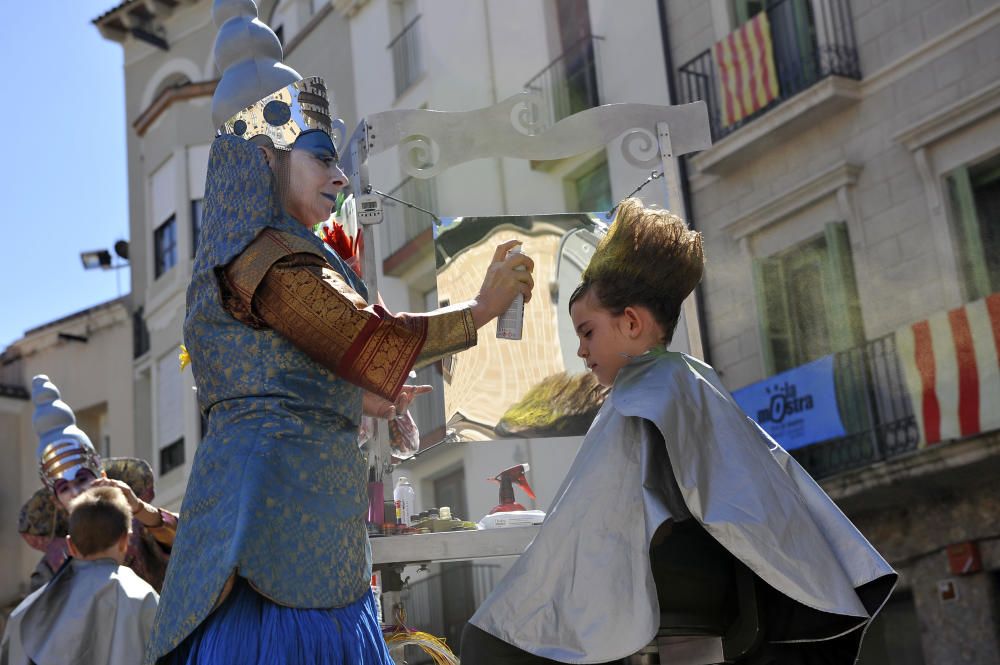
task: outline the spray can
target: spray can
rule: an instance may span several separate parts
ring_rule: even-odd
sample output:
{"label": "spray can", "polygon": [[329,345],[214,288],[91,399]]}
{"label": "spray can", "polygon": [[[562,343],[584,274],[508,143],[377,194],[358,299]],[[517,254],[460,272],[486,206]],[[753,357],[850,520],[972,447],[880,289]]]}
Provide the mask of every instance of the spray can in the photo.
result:
{"label": "spray can", "polygon": [[[518,293],[507,310],[497,318],[497,326],[496,337],[499,339],[522,340],[524,301],[523,294]],[[518,254],[522,253],[520,244],[507,252],[508,258],[513,254]],[[516,269],[523,271],[526,269],[522,266]]]}
{"label": "spray can", "polygon": [[415,513],[415,491],[407,477],[400,477],[394,489],[394,499],[397,521],[398,525],[409,526],[412,524],[412,518]]}

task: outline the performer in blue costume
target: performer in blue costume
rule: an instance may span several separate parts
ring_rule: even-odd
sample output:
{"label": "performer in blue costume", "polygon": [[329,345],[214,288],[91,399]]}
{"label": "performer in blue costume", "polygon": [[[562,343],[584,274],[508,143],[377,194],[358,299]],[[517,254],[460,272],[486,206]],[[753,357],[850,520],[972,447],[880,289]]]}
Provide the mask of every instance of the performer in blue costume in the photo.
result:
{"label": "performer in blue costume", "polygon": [[424,315],[392,314],[377,304],[369,306],[367,288],[355,272],[310,231],[313,225],[326,219],[346,179],[338,167],[325,85],[320,78],[304,79],[282,63],[278,37],[258,19],[252,0],[217,0],[212,15],[220,30],[214,50],[222,75],[213,100],[213,117],[220,129],[209,156],[202,235],[188,292],[184,336],[196,380],[199,405],[209,424],[194,461],[146,663],[391,664],[381,632],[370,587],[370,552],[365,525],[367,465],[357,446],[360,416],[405,408],[415,392],[403,383],[411,368],[475,345],[477,329],[503,312],[518,293],[531,297],[531,261],[506,253],[516,242],[499,245],[475,299]]}
{"label": "performer in blue costume", "polygon": [[[733,622],[725,598],[735,588],[734,571],[748,569],[759,605],[758,637],[737,658],[755,665],[850,665],[856,661],[864,633],[896,583],[896,573],[797,462],[740,409],[710,366],[685,354],[666,351],[685,299],[701,279],[704,261],[701,238],[678,217],[630,199],[622,203],[606,237],[601,241],[568,304],[579,342],[578,355],[610,393],[591,426],[537,537],[471,619],[462,636],[462,660],[476,665],[615,662],[642,649],[656,637],[665,616],[668,628],[687,627],[688,657],[694,636],[715,655],[702,663],[722,661],[720,635]],[[702,620],[718,598],[719,617]]]}

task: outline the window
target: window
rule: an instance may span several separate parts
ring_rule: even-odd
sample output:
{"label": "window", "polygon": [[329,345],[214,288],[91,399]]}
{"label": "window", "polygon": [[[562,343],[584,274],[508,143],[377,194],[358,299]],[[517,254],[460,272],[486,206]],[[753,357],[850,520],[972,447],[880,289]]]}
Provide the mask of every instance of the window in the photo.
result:
{"label": "window", "polygon": [[573,183],[577,204],[577,212],[602,212],[610,210],[612,206],[610,176],[607,162],[603,159],[597,166],[574,179]]}
{"label": "window", "polygon": [[177,262],[177,248],[176,217],[172,215],[154,231],[155,278],[158,278],[171,269]]}
{"label": "window", "polygon": [[184,413],[183,402],[185,395],[182,376],[179,369],[176,351],[172,350],[159,358],[156,363],[155,426],[155,437],[160,459],[159,475],[163,475],[177,466],[184,464]]}
{"label": "window", "polygon": [[964,294],[968,301],[975,300],[1000,290],[1000,154],[975,165],[960,168],[948,175],[947,182],[953,221],[953,232],[956,238],[959,265],[963,280]]}
{"label": "window", "polygon": [[192,250],[191,257],[195,258],[199,244],[203,211],[203,199],[196,199],[191,201],[191,220],[192,242]]}
{"label": "window", "polygon": [[423,73],[422,54],[418,24],[420,16],[417,12],[417,3],[413,0],[403,0],[391,3],[392,11],[390,18],[392,22],[391,28],[395,35],[388,45],[393,60],[395,92],[397,98],[409,89]]}
{"label": "window", "polygon": [[758,314],[766,370],[771,375],[803,364],[834,352],[846,350],[863,342],[864,338],[858,296],[846,227],[843,222],[826,224],[823,235],[800,244],[776,256],[754,259],[754,277]]}
{"label": "window", "polygon": [[[830,38],[830,33],[820,36],[816,34],[813,17],[814,5],[808,0],[733,0],[735,24],[734,29],[738,28],[758,14],[766,11],[770,25],[773,54],[781,92],[785,98],[810,86],[818,80],[818,62],[814,52],[817,46],[817,40],[824,41]],[[840,2],[827,0],[816,5],[820,12],[841,12]],[[831,24],[826,29],[837,31]],[[836,22],[838,29],[841,23]]]}
{"label": "window", "polygon": [[180,438],[167,446],[160,450],[160,474],[161,476],[178,467],[183,466],[185,462],[184,443],[184,439]]}

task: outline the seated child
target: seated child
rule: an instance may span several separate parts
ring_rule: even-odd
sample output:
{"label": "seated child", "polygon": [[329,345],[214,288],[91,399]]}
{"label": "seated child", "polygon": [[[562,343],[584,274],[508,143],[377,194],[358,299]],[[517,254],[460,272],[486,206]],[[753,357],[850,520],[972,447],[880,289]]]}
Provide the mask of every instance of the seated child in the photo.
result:
{"label": "seated child", "polygon": [[132,521],[131,512],[122,491],[116,487],[98,487],[87,490],[70,504],[68,545],[71,557],[50,582],[26,598],[12,613],[0,646],[0,665],[53,665],[71,662],[81,665],[131,665],[141,662],[157,608],[158,596],[151,586],[129,568],[122,565],[128,549]]}
{"label": "seated child", "polygon": [[623,201],[568,304],[579,341],[578,354],[610,393],[591,426],[537,537],[475,614],[462,635],[462,661],[482,665],[494,663],[592,663],[615,661],[640,651],[656,637],[663,619],[710,596],[735,598],[735,570],[743,571],[758,598],[761,636],[751,652],[755,663],[854,663],[866,627],[892,591],[897,575],[814,481],[773,439],[740,410],[711,367],[692,357],[667,350],[684,301],[701,279],[704,261],[700,236],[670,212],[644,208],[637,199]]}

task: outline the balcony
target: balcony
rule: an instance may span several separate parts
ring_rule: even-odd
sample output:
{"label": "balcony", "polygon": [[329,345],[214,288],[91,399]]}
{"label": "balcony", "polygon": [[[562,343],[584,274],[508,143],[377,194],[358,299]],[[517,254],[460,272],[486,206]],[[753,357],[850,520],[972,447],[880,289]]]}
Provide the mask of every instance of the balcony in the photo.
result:
{"label": "balcony", "polygon": [[744,44],[746,23],[725,39],[678,68],[679,102],[707,101],[713,141],[717,142],[781,107],[793,98],[798,98],[798,103],[787,105],[783,113],[757,135],[744,137],[742,142],[723,142],[702,154],[709,154],[701,170],[708,170],[755,143],[763,142],[764,134],[773,139],[782,125],[802,127],[857,99],[859,95],[854,82],[862,79],[848,0],[774,0],[767,3],[766,16],[769,26],[777,90],[749,114],[732,113],[732,95],[739,90],[749,66],[735,73],[736,83],[725,92],[722,85],[717,50],[728,43],[730,48],[747,48],[755,53],[763,39],[758,35],[757,44],[752,50]]}
{"label": "balcony", "polygon": [[920,434],[911,398],[907,391],[893,333],[844,352],[835,354],[834,370],[837,386],[837,398],[847,435],[793,450],[792,454],[814,478],[819,479],[916,451],[920,442]]}
{"label": "balcony", "polygon": [[412,86],[424,72],[420,44],[418,26],[421,17],[418,15],[403,28],[391,41],[387,47],[391,53],[393,62],[395,89],[397,99]]}
{"label": "balcony", "polygon": [[[996,330],[1000,330],[1000,292],[955,309],[936,313],[926,319],[849,350],[833,354],[832,363],[824,365],[828,374],[808,374],[804,365],[734,392],[737,401],[774,436],[817,480],[920,453],[923,460],[930,449],[949,450],[956,441],[974,447],[983,440],[1000,439],[1000,416],[993,403],[1000,392],[1000,374],[996,367]],[[822,441],[817,434],[830,425],[829,414],[837,415],[836,436]],[[833,383],[832,395],[823,389],[824,381]],[[762,398],[762,388],[770,398],[770,410]],[[802,437],[817,423],[820,428]],[[814,363],[828,362],[829,356]],[[784,426],[785,436],[777,431]],[[775,399],[783,403],[775,408]]]}
{"label": "balcony", "polygon": [[543,114],[539,121],[539,130],[543,131],[560,120],[573,114],[601,104],[599,91],[597,62],[599,46],[603,38],[592,36],[587,36],[570,46],[558,57],[524,85],[524,89],[539,95],[542,102]]}
{"label": "balcony", "polygon": [[[381,225],[385,262],[383,267],[386,274],[397,276],[406,270],[413,259],[419,258],[420,250],[424,244],[431,245],[433,218],[424,212],[389,199],[384,202],[385,222]],[[388,193],[393,197],[405,201],[425,210],[436,212],[438,205],[434,181],[408,177]]]}

